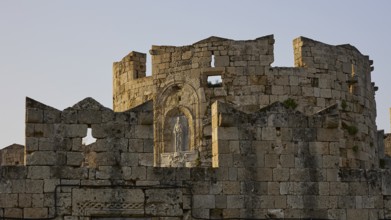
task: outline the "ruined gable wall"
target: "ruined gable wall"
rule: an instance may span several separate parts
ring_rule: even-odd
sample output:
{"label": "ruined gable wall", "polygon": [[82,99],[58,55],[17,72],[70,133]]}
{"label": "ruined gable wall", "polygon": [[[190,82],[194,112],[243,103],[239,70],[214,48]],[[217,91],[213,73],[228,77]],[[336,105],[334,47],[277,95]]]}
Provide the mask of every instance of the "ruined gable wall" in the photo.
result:
{"label": "ruined gable wall", "polygon": [[24,146],[16,144],[14,144],[0,150],[0,164],[1,166],[14,165],[23,165],[24,163]]}
{"label": "ruined gable wall", "polygon": [[[95,203],[99,205],[99,199],[108,200],[109,204],[117,204],[122,197],[112,198],[107,194],[114,193],[113,190],[93,190],[90,185],[98,185],[135,184],[138,180],[140,185],[147,184],[146,177],[148,167],[152,167],[153,161],[153,154],[152,103],[147,103],[130,111],[116,113],[102,106],[91,98],[87,98],[70,108],[60,111],[30,99],[26,100],[26,166],[19,169],[12,167],[1,167],[0,205],[3,209],[2,216],[22,218],[36,218],[41,219],[54,216],[61,220],[63,215],[71,216],[90,215],[99,211],[93,209]],[[82,143],[82,138],[86,136],[88,127],[92,128],[92,134],[97,141],[87,146]],[[140,198],[125,198],[124,202],[135,205],[139,204]],[[130,190],[124,191],[125,195],[136,193],[144,195],[148,191]],[[57,207],[53,206],[56,198]],[[75,191],[81,187],[83,190]]]}

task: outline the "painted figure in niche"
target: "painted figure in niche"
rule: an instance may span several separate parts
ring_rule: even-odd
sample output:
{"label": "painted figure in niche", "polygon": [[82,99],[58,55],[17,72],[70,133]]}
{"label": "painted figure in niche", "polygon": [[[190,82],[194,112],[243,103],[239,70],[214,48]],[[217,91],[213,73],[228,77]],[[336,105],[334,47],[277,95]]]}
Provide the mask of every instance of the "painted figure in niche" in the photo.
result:
{"label": "painted figure in niche", "polygon": [[180,122],[180,117],[177,117],[176,123],[173,130],[174,136],[175,152],[183,151],[182,150],[182,146],[183,142],[182,141],[183,134],[183,130],[182,126]]}

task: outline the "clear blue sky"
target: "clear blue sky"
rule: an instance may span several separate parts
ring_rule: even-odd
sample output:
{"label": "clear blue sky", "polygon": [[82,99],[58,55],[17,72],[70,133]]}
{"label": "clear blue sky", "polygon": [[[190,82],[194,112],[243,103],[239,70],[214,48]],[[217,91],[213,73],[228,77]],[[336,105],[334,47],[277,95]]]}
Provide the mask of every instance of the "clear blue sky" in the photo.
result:
{"label": "clear blue sky", "polygon": [[380,88],[376,95],[378,114],[378,128],[389,132],[390,124],[389,113],[391,89],[390,55],[391,49],[391,1],[386,0],[370,1],[355,0],[303,1],[273,1],[231,1],[215,0],[187,1],[181,0],[159,1],[102,1],[98,0],[28,1],[0,0],[0,148],[16,143],[24,144],[24,105],[26,95],[61,110],[74,104],[86,97],[92,97],[107,107],[112,107],[112,62],[117,61],[133,50],[147,53],[152,45],[187,45],[213,35],[240,40],[252,39],[273,33],[276,40],[274,66],[293,66],[293,57],[292,40],[300,35],[330,44],[351,44],[374,60],[375,70],[372,74],[372,79]]}

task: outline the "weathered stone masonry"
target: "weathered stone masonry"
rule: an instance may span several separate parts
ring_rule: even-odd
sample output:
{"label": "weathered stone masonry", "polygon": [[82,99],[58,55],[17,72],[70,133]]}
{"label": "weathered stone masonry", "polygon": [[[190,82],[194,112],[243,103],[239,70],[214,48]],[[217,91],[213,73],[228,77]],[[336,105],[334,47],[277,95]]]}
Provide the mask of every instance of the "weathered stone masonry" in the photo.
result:
{"label": "weathered stone masonry", "polygon": [[[0,217],[73,220],[106,217],[117,217],[163,219],[257,219],[280,218],[357,219],[391,219],[391,174],[385,159],[383,133],[377,131],[376,122],[375,88],[371,80],[372,61],[350,45],[332,46],[301,37],[294,40],[295,68],[272,67],[274,36],[266,36],[255,40],[237,41],[214,37],[183,47],[153,46],[150,52],[152,56],[152,76],[146,76],[146,54],[132,52],[113,66],[113,111],[88,98],[62,111],[50,107],[29,98],[26,101],[26,131],[25,166],[0,166]],[[96,141],[88,145],[82,144],[89,128]],[[211,85],[207,82],[208,76],[221,76],[222,84]]]}

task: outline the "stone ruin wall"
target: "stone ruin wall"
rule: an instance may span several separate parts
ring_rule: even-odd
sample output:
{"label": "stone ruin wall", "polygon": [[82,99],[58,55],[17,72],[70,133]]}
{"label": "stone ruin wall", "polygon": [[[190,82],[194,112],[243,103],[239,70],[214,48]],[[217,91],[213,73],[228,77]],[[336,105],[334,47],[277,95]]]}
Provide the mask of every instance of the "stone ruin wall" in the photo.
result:
{"label": "stone ruin wall", "polygon": [[19,165],[24,165],[24,146],[22,145],[14,144],[0,150],[0,166]]}
{"label": "stone ruin wall", "polygon": [[[114,67],[114,95],[115,112],[88,98],[67,109],[61,111],[30,99],[26,99],[26,166],[0,166],[0,217],[50,219],[84,220],[100,217],[141,217],[154,219],[238,219],[297,218],[330,219],[382,219],[391,218],[391,174],[389,169],[379,169],[379,158],[377,150],[383,147],[376,135],[373,89],[368,72],[365,79],[370,81],[349,80],[351,74],[347,64],[343,73],[343,63],[351,63],[350,57],[363,58],[355,64],[354,71],[370,71],[369,60],[352,47],[334,47],[300,37],[294,44],[302,47],[302,56],[294,55],[299,68],[271,68],[273,39],[269,36],[252,41],[233,41],[211,38],[188,47],[152,47],[154,65],[153,75],[128,82],[116,81],[116,73],[125,73],[117,62]],[[199,152],[199,159],[177,167],[160,167],[159,154],[165,154],[166,140],[163,131],[157,130],[169,125],[165,116],[174,116],[183,115],[189,123],[189,133],[193,135],[188,147]],[[322,52],[339,54],[334,67],[328,67],[325,62],[314,59]],[[223,87],[208,87],[206,81],[207,75],[222,74]],[[147,84],[138,88],[137,94],[143,94],[150,85],[153,93],[136,100],[132,89],[138,80]],[[89,127],[96,141],[88,145],[82,143]],[[349,85],[356,82],[368,87],[348,91]],[[215,67],[211,67],[211,51],[214,51]],[[289,98],[295,100],[296,108],[289,102],[284,102]],[[250,74],[250,63],[254,63],[254,73]],[[140,56],[132,52],[127,62],[133,62],[131,56]],[[355,148],[355,143],[363,143],[361,148]],[[352,132],[352,122],[358,131]],[[198,61],[194,61],[195,54],[199,54]],[[224,53],[224,47],[231,49]]]}
{"label": "stone ruin wall", "polygon": [[[195,103],[196,107],[187,106],[192,115],[195,137],[193,148],[199,151],[202,163],[206,166],[210,166],[211,150],[210,127],[210,105],[217,100],[231,103],[241,110],[248,112],[253,112],[277,101],[283,102],[289,98],[293,99],[298,105],[297,110],[309,115],[337,103],[343,111],[341,118],[341,126],[346,131],[344,147],[340,148],[341,166],[348,167],[369,168],[378,166],[378,153],[376,137],[377,128],[375,123],[376,111],[374,96],[374,85],[371,81],[372,62],[367,56],[363,56],[357,49],[350,45],[332,46],[301,37],[294,40],[295,67],[290,68],[270,67],[274,60],[273,48],[274,40],[272,35],[253,40],[247,41],[234,41],[221,38],[212,37],[189,46],[180,47],[168,46],[153,46],[150,52],[152,56],[152,76],[134,80],[130,77],[121,79],[117,76],[118,66],[127,66],[126,61],[130,56],[125,57],[123,61],[114,64],[114,84],[136,85],[140,87],[126,86],[120,89],[114,88],[114,111],[122,111],[138,105],[142,99],[147,100],[153,99],[156,107],[155,112],[155,144],[157,149],[163,149],[163,138],[158,135],[164,123],[166,112],[178,106],[185,106],[189,103],[187,99],[179,102],[164,103],[166,98],[176,96],[177,92],[171,90],[177,86],[191,88],[187,93],[192,92],[196,97]],[[207,77],[212,75],[221,75],[223,86],[210,88],[207,84]],[[212,67],[212,54],[214,58],[214,67]],[[145,62],[141,62],[140,66],[145,67]],[[127,71],[119,68],[121,73]],[[159,161],[156,154],[154,160]],[[137,84],[141,79],[143,84]],[[349,132],[356,135],[348,135]]]}
{"label": "stone ruin wall", "polygon": [[[269,218],[372,219],[391,218],[391,174],[389,170],[373,169],[345,169],[339,167],[339,151],[341,131],[333,128],[335,117],[340,117],[338,106],[333,106],[311,116],[307,116],[278,102],[254,113],[245,113],[226,103],[216,102],[211,106],[213,150],[213,168],[153,167],[153,129],[149,117],[153,109],[152,102],[125,112],[115,113],[91,99],[84,100],[70,108],[60,111],[28,98],[26,112],[26,166],[0,166],[0,214],[4,217],[46,219],[90,219],[94,217],[149,217],[153,219],[199,219],[246,218],[264,219]],[[86,135],[89,126],[97,142],[88,145],[82,145],[82,138]]]}

